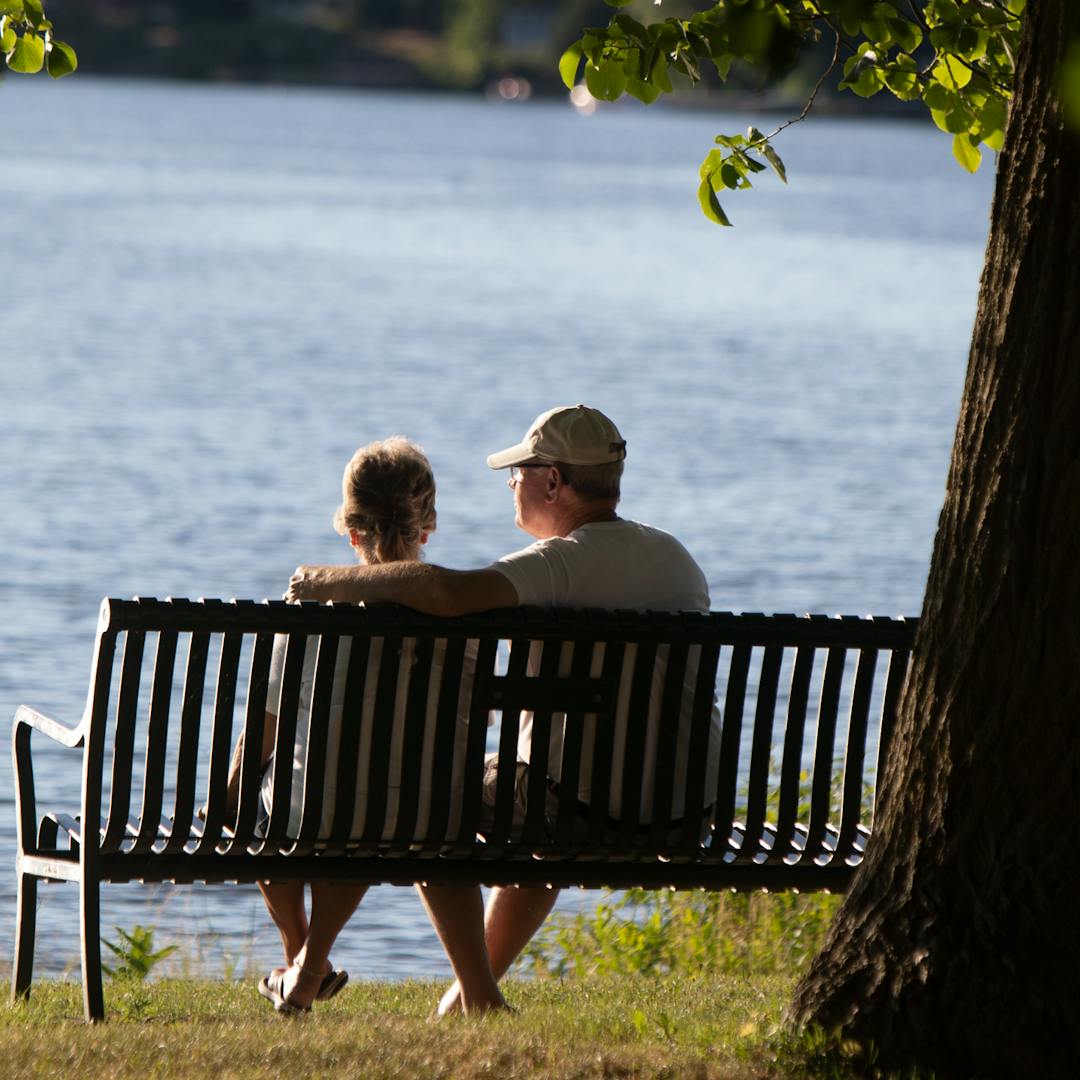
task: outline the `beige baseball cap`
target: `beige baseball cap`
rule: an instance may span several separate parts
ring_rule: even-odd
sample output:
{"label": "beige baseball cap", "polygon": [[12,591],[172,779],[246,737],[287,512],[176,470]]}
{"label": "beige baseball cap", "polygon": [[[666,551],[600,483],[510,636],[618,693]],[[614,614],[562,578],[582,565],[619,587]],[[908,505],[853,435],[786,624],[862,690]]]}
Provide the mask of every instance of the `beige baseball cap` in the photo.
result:
{"label": "beige baseball cap", "polygon": [[554,408],[538,416],[520,443],[487,457],[489,467],[499,469],[538,460],[564,463],[568,465],[589,465],[616,462],[626,457],[626,444],[613,422],[598,410],[581,404]]}

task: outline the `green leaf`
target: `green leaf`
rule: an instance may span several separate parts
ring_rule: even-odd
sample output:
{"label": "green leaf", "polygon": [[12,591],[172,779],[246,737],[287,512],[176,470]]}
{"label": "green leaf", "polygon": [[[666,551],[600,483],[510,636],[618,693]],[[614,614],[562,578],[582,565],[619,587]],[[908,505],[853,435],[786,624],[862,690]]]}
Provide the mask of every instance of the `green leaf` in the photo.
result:
{"label": "green leaf", "polygon": [[733,189],[737,188],[742,177],[741,173],[735,165],[733,161],[730,159],[721,166],[718,176],[720,181],[725,188]]}
{"label": "green leaf", "polygon": [[621,95],[626,85],[626,75],[620,62],[614,61],[602,61],[598,66],[590,62],[586,64],[585,71],[586,85],[595,98],[607,101],[614,101]]}
{"label": "green leaf", "polygon": [[626,92],[646,104],[650,104],[660,96],[660,90],[652,83],[648,83],[634,76],[628,76],[626,82]]}
{"label": "green leaf", "polygon": [[971,81],[972,72],[964,63],[955,57],[946,55],[941,58],[932,70],[932,74],[935,79],[948,89],[957,90],[963,89]]}
{"label": "green leaf", "polygon": [[558,65],[558,69],[564,85],[569,89],[573,89],[576,81],[577,72],[584,54],[583,43],[579,40],[570,45],[561,56]]}
{"label": "green leaf", "polygon": [[621,14],[614,17],[613,22],[631,39],[641,48],[647,48],[650,40],[648,31],[640,22],[625,14]]}
{"label": "green leaf", "polygon": [[15,45],[17,38],[15,31],[9,26],[5,26],[0,34],[0,53],[6,54],[11,52]]}
{"label": "green leaf", "polygon": [[65,43],[53,40],[47,56],[47,69],[50,76],[54,78],[60,78],[72,73],[77,69],[78,63],[75,51]]}
{"label": "green leaf", "polygon": [[607,5],[614,8],[620,8],[628,5],[634,0],[603,0]]}
{"label": "green leaf", "polygon": [[941,84],[935,81],[928,84],[922,95],[924,101],[928,108],[943,111],[953,106],[956,100],[956,95]]}
{"label": "green leaf", "polygon": [[21,16],[23,13],[23,5],[22,0],[0,0],[0,16],[8,15],[13,16]]}
{"label": "green leaf", "polygon": [[40,0],[23,0],[22,5],[25,17],[35,29],[40,28],[42,24],[46,21],[42,5]]}
{"label": "green leaf", "polygon": [[894,40],[906,52],[911,53],[921,44],[923,36],[921,28],[915,23],[903,18],[890,20],[890,26]]}
{"label": "green leaf", "polygon": [[[1007,114],[1006,102],[997,96],[988,99],[978,113],[980,131],[983,141],[988,142],[996,134],[1002,133],[1005,125]],[[993,147],[997,150],[1001,147]]]}
{"label": "green leaf", "polygon": [[851,89],[856,95],[866,98],[873,96],[884,86],[884,76],[882,72],[877,66],[875,60],[867,58],[873,54],[867,54],[867,56],[850,58],[855,61],[850,70],[850,74],[845,72],[846,78],[839,84],[841,88]]}
{"label": "green leaf", "polygon": [[650,81],[664,93],[671,93],[673,88],[667,68],[667,57],[663,50],[659,48],[651,74]]}
{"label": "green leaf", "polygon": [[919,96],[919,86],[916,72],[894,68],[885,73],[885,84],[899,100],[912,100]]}
{"label": "green leaf", "polygon": [[786,171],[784,164],[772,145],[767,142],[761,148],[761,152],[770,165],[785,185],[787,182]]}
{"label": "green leaf", "polygon": [[972,174],[977,171],[981,163],[981,153],[977,146],[972,145],[970,138],[965,134],[956,134],[953,140],[953,155],[963,168]]}
{"label": "green leaf", "polygon": [[722,226],[731,227],[731,223],[724,212],[708,179],[701,181],[698,192],[699,201],[702,211],[708,219]]}
{"label": "green leaf", "polygon": [[34,34],[28,33],[17,40],[8,62],[9,69],[17,73],[32,74],[40,71],[44,63],[45,49],[44,39]]}

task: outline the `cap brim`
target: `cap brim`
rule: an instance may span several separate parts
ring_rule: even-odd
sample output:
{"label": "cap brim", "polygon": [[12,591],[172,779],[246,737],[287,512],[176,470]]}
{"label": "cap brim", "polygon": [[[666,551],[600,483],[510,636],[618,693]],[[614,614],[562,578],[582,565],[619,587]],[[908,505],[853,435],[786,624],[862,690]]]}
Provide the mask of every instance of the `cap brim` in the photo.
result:
{"label": "cap brim", "polygon": [[500,469],[522,464],[535,459],[536,455],[532,447],[521,443],[486,457],[486,464],[493,469]]}

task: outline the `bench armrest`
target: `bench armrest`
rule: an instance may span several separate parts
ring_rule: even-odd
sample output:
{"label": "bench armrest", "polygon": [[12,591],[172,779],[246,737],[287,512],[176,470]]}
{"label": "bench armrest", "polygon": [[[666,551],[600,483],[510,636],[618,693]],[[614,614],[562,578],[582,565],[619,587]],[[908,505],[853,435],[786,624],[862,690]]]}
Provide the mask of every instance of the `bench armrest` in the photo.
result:
{"label": "bench armrest", "polygon": [[39,731],[54,741],[68,748],[77,748],[83,745],[84,735],[82,722],[73,729],[25,705],[21,705],[17,709],[14,722],[16,730],[21,726],[26,726]]}

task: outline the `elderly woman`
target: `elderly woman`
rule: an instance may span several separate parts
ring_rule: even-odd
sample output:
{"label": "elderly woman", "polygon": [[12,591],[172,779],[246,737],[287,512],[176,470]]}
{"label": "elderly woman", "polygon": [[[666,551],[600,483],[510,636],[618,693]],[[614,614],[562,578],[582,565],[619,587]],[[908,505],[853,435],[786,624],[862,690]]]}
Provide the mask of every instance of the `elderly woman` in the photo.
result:
{"label": "elderly woman", "polygon": [[[399,436],[358,449],[344,470],[342,503],[334,517],[335,529],[348,538],[360,562],[367,564],[417,560],[436,522],[434,478],[429,462],[418,446]],[[259,989],[281,1012],[307,1012],[314,1001],[332,998],[348,980],[345,972],[334,971],[329,960],[330,948],[361,900],[368,886],[326,881],[311,881],[310,916],[306,909],[303,883],[259,883],[262,895],[281,936],[286,967],[275,969],[260,982]],[[314,640],[307,649],[301,683],[290,804],[289,836],[297,833],[303,797],[303,774],[315,663]],[[268,763],[273,752],[286,641],[282,636],[275,643],[267,701],[263,759]],[[339,742],[349,643],[343,641],[337,660],[328,734],[328,750]],[[323,809],[325,832],[334,803],[333,779],[337,770],[328,753]],[[267,766],[263,782],[263,803],[268,814],[273,801],[272,766]],[[238,784],[240,752],[238,746],[231,781],[233,792]],[[382,645],[379,641],[372,642],[373,651]]]}

